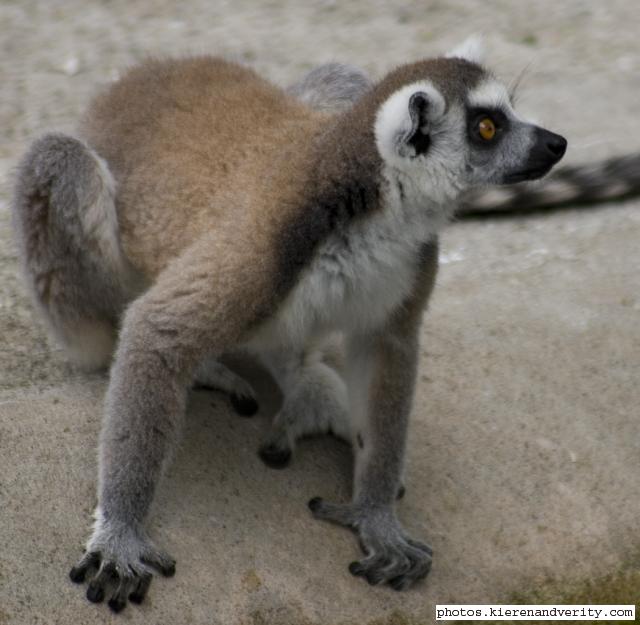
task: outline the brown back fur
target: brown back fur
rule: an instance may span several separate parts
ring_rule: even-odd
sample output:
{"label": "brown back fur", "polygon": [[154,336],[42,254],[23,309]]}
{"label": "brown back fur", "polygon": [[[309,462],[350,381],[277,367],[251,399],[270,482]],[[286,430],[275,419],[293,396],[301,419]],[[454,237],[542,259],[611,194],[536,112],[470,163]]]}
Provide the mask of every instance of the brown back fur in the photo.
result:
{"label": "brown back fur", "polygon": [[303,106],[246,68],[209,57],[202,57],[167,62],[150,61],[134,69],[94,101],[81,131],[89,144],[106,159],[118,185],[116,202],[124,251],[133,263],[150,278],[204,233],[227,226],[237,228],[250,211],[261,215],[261,230],[266,231],[282,217],[276,214],[285,202],[272,202],[273,191],[281,198],[298,191],[295,167],[310,144],[309,137],[318,132],[324,117]]}

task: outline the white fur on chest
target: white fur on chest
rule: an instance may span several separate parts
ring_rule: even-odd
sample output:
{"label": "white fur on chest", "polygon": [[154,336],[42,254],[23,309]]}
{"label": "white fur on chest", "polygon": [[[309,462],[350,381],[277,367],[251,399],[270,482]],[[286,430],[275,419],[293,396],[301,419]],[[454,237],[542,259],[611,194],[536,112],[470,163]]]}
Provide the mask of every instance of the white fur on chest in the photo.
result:
{"label": "white fur on chest", "polygon": [[304,346],[312,338],[330,331],[363,332],[382,325],[389,315],[407,298],[414,287],[421,246],[433,238],[448,219],[448,211],[437,204],[425,203],[423,193],[419,202],[409,182],[398,184],[398,176],[388,174],[384,193],[385,205],[379,212],[356,219],[345,231],[332,235],[320,246],[313,259],[274,317],[264,324],[252,338],[250,347],[262,349],[285,345]]}

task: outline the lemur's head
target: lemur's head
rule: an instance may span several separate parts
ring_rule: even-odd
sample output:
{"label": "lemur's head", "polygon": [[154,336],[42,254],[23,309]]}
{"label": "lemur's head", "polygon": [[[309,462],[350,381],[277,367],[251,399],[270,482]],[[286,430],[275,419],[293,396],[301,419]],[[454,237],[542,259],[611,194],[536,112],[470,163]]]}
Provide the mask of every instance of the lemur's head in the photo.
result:
{"label": "lemur's head", "polygon": [[375,140],[378,151],[387,166],[448,197],[470,188],[490,184],[508,184],[542,177],[563,157],[568,143],[563,137],[524,120],[515,113],[507,88],[478,63],[480,51],[478,40],[470,39],[443,58],[424,61],[401,67],[387,76],[376,88],[379,99],[374,125]]}

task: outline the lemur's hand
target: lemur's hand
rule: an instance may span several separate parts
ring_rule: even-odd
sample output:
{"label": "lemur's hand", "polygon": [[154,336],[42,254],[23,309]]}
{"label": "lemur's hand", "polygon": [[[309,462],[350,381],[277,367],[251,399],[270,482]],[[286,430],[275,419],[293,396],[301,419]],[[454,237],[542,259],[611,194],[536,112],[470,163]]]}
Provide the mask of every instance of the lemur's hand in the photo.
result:
{"label": "lemur's hand", "polygon": [[402,528],[391,506],[371,507],[352,504],[331,504],[317,497],[309,501],[309,506],[315,518],[331,521],[351,528],[358,534],[360,545],[366,557],[350,564],[349,569],[353,575],[362,576],[372,585],[387,583],[396,590],[405,590],[428,574],[431,567],[432,549],[427,545],[409,538]]}
{"label": "lemur's hand", "polygon": [[125,607],[127,599],[135,603],[142,603],[150,585],[154,569],[166,576],[172,576],[175,572],[175,560],[155,547],[143,532],[127,527],[111,528],[98,524],[87,546],[86,553],[71,570],[69,576],[74,583],[84,583],[88,570],[97,568],[97,572],[89,583],[86,595],[89,601],[96,603],[103,601],[108,594],[108,606],[114,612],[119,612]]}

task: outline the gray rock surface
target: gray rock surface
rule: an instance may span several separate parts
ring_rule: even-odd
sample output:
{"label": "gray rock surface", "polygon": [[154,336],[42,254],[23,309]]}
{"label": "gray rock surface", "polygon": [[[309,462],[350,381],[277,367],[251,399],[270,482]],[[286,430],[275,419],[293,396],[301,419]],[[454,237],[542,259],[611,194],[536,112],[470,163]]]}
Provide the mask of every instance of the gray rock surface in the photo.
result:
{"label": "gray rock surface", "polygon": [[[258,376],[264,406],[253,420],[237,418],[219,393],[193,393],[183,445],[159,494],[151,532],[179,561],[175,579],[154,581],[146,604],[129,607],[117,620],[130,623],[256,625],[432,622],[436,602],[498,602],[543,580],[588,578],[619,570],[640,547],[640,323],[640,201],[515,219],[463,222],[452,225],[443,237],[442,270],[423,332],[423,355],[410,441],[406,496],[397,508],[410,531],[433,544],[437,559],[426,584],[404,594],[369,586],[347,574],[347,564],[359,554],[352,534],[312,520],[304,504],[313,495],[345,500],[349,494],[350,453],[346,446],[330,439],[303,442],[291,467],[282,473],[266,469],[255,455],[278,399],[268,380]],[[50,129],[71,130],[93,91],[146,54],[215,53],[242,59],[284,85],[318,62],[343,59],[379,75],[397,63],[445,51],[471,32],[485,31],[491,67],[508,80],[530,63],[520,94],[521,109],[569,137],[568,161],[578,162],[640,148],[638,9],[635,1],[514,3],[503,0],[460,0],[443,3],[366,1],[299,3],[292,0],[215,2],[25,1],[0,4],[0,338],[0,624],[97,623],[116,621],[104,606],[91,606],[65,576],[87,535],[95,499],[96,443],[106,379],[74,372],[48,341],[29,307],[17,271],[8,218],[11,169],[33,136]]]}

